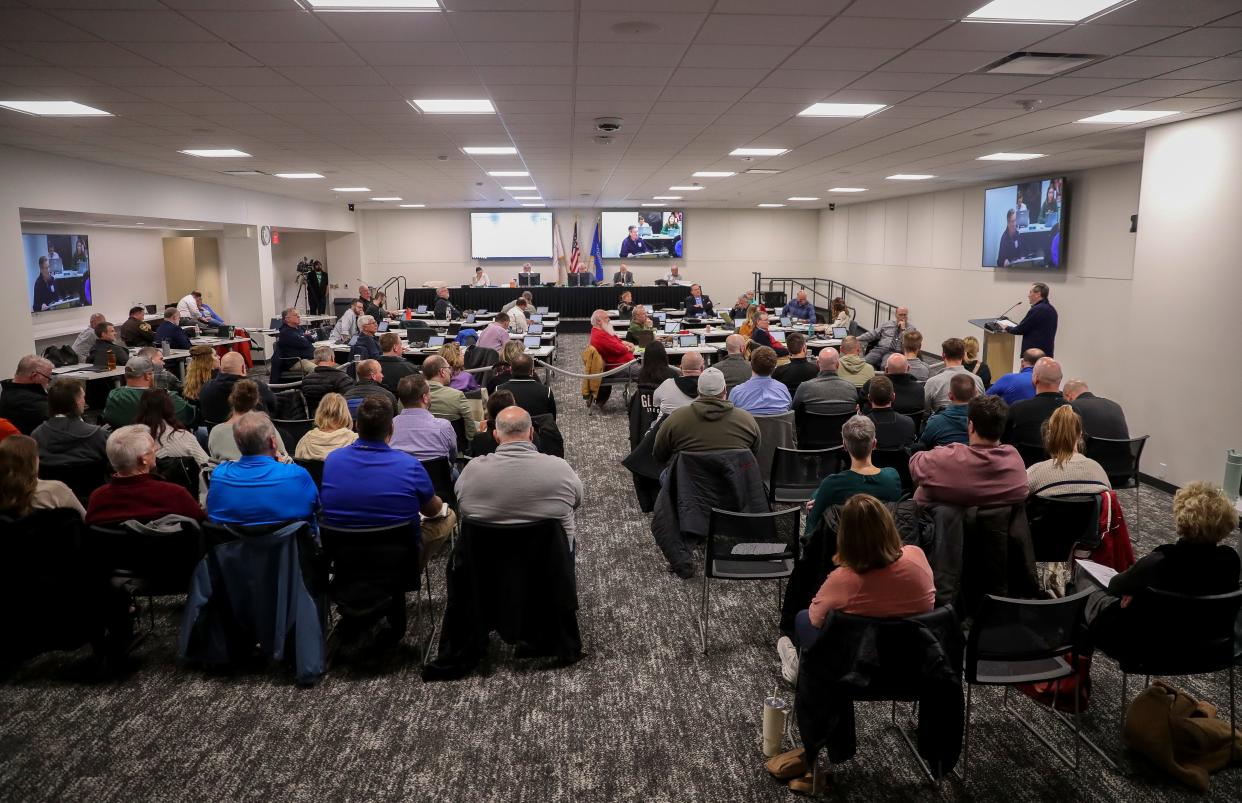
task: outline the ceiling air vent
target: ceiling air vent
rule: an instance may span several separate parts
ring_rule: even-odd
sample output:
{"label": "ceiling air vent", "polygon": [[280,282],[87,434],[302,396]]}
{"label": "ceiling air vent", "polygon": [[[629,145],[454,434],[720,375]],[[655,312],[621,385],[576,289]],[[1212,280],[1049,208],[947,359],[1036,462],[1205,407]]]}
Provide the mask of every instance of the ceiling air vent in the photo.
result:
{"label": "ceiling air vent", "polygon": [[979,72],[990,74],[1015,75],[1051,76],[1082,67],[1101,57],[1085,54],[1069,54],[1026,52],[1020,52],[1008,55],[982,68]]}

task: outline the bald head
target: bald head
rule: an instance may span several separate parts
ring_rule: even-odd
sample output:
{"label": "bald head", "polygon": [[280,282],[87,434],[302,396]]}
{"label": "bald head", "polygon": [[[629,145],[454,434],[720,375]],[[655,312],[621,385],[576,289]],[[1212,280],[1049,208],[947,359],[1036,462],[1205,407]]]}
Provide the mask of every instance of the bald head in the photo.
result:
{"label": "bald head", "polygon": [[1044,352],[1037,348],[1030,348],[1022,352],[1021,358],[1024,365],[1033,367],[1037,362],[1046,356]]}
{"label": "bald head", "polygon": [[496,429],[495,438],[499,444],[521,441],[531,441],[532,422],[528,413],[521,407],[514,405],[503,409],[496,415]]}
{"label": "bald head", "polygon": [[1088,383],[1084,380],[1075,378],[1065,382],[1063,389],[1063,394],[1067,400],[1072,401],[1082,394],[1089,391]]}
{"label": "bald head", "polygon": [[234,352],[229,352],[220,359],[220,373],[225,374],[243,376],[246,374],[245,361],[241,354]]}
{"label": "bald head", "polygon": [[827,347],[820,351],[817,358],[817,366],[820,371],[835,371],[839,368],[840,356],[838,352],[835,348]]}
{"label": "bald head", "polygon": [[371,359],[360,361],[356,367],[356,375],[359,380],[369,380],[378,381],[381,376],[381,367],[378,361]]}
{"label": "bald head", "polygon": [[727,354],[740,354],[745,345],[746,340],[739,334],[732,334],[727,337],[725,342]]}
{"label": "bald head", "polygon": [[682,372],[683,376],[691,376],[700,374],[704,368],[704,359],[702,354],[698,352],[690,352],[683,355],[680,367]]}
{"label": "bald head", "polygon": [[885,373],[891,375],[908,374],[909,363],[907,358],[903,354],[894,353],[889,356],[885,364]]}
{"label": "bald head", "polygon": [[1062,368],[1058,362],[1052,358],[1044,357],[1037,362],[1033,371],[1033,381],[1037,393],[1059,391],[1063,377]]}
{"label": "bald head", "polygon": [[858,355],[861,351],[861,345],[857,337],[851,335],[844,338],[840,344],[840,355]]}

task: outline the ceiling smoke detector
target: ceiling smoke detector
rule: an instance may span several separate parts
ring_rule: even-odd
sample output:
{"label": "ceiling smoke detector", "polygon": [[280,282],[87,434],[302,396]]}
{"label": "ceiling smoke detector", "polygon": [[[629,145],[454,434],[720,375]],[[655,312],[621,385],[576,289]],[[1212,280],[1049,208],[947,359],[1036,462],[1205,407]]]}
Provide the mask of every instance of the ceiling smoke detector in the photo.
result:
{"label": "ceiling smoke detector", "polygon": [[1015,101],[1016,104],[1026,112],[1031,112],[1040,107],[1044,102],[1040,99],[1023,99]]}
{"label": "ceiling smoke detector", "polygon": [[622,125],[622,118],[618,117],[599,117],[594,119],[596,130],[602,133],[608,134],[613,133],[621,129]]}

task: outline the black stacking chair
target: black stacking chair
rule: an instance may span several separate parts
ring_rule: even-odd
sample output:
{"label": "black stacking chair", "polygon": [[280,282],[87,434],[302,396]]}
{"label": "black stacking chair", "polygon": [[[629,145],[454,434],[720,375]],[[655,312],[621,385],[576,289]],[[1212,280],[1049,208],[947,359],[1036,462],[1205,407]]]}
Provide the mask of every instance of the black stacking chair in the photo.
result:
{"label": "black stacking chair", "polygon": [[322,489],[324,461],[311,459],[295,459],[295,463],[307,470],[314,482],[317,488]]}
{"label": "black stacking chair", "polygon": [[455,490],[450,461],[447,457],[441,457],[430,460],[424,460],[420,462],[430,477],[437,496],[456,511],[458,505]]}
{"label": "black stacking chair", "polygon": [[1029,467],[1037,463],[1042,462],[1049,459],[1043,444],[1018,443],[1013,445],[1018,452],[1023,461],[1025,466]]}
{"label": "black stacking chair", "polygon": [[822,449],[842,446],[841,428],[856,413],[852,412],[837,414],[819,414],[800,408],[796,412],[798,446],[804,449]]}
{"label": "black stacking chair", "polygon": [[839,471],[843,461],[849,461],[842,446],[832,448],[805,450],[776,447],[771,468],[769,487],[769,503],[799,504],[810,500],[824,478]]}
{"label": "black stacking chair", "polygon": [[1060,497],[1030,497],[1026,504],[1026,515],[1030,529],[1035,561],[1040,562],[1071,562],[1075,548],[1080,545],[1087,549],[1092,549],[1100,543],[1099,523],[1100,505],[1099,494],[1068,494]]}
{"label": "black stacking chair", "polygon": [[181,457],[166,457],[157,459],[156,470],[157,474],[164,480],[184,487],[196,501],[199,497],[201,469],[193,457],[183,456]]}
{"label": "black stacking chair", "polygon": [[201,530],[196,522],[185,520],[175,532],[161,533],[137,530],[122,524],[94,525],[89,529],[87,544],[94,563],[106,576],[134,580],[137,593],[147,596],[150,629],[154,630],[154,615],[151,597],[166,595],[184,595],[188,589],[190,578],[206,550]]}
{"label": "black stacking chair", "polygon": [[52,466],[40,460],[39,471],[39,479],[58,480],[68,486],[85,507],[92,492],[107,483],[110,467],[107,461]]}
{"label": "black stacking chair", "polygon": [[1138,526],[1141,514],[1139,479],[1141,456],[1149,436],[1128,439],[1110,439],[1087,436],[1084,454],[1100,464],[1108,476],[1113,490],[1133,488],[1135,504],[1135,525]]}
{"label": "black stacking chair", "polygon": [[287,452],[291,457],[296,450],[297,445],[308,432],[315,427],[315,420],[311,419],[273,419],[273,423],[276,427]]}
{"label": "black stacking chair", "polygon": [[909,468],[910,452],[905,448],[898,447],[890,449],[874,449],[871,456],[872,464],[880,468],[892,468],[897,471],[901,481],[901,486],[904,493],[913,493],[913,483]]}

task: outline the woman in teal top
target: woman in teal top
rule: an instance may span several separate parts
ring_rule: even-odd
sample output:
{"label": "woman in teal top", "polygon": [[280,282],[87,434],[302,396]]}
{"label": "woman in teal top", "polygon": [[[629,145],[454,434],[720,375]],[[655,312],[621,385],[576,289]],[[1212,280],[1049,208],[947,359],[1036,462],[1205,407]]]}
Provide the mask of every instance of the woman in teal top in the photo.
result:
{"label": "woman in teal top", "polygon": [[811,509],[806,519],[805,535],[809,539],[826,510],[833,505],[843,504],[852,496],[859,493],[867,493],[883,501],[898,501],[902,495],[901,479],[894,468],[876,468],[871,461],[871,455],[875,445],[875,424],[865,416],[855,415],[842,426],[842,441],[851,461],[850,469],[825,477],[813,496]]}

